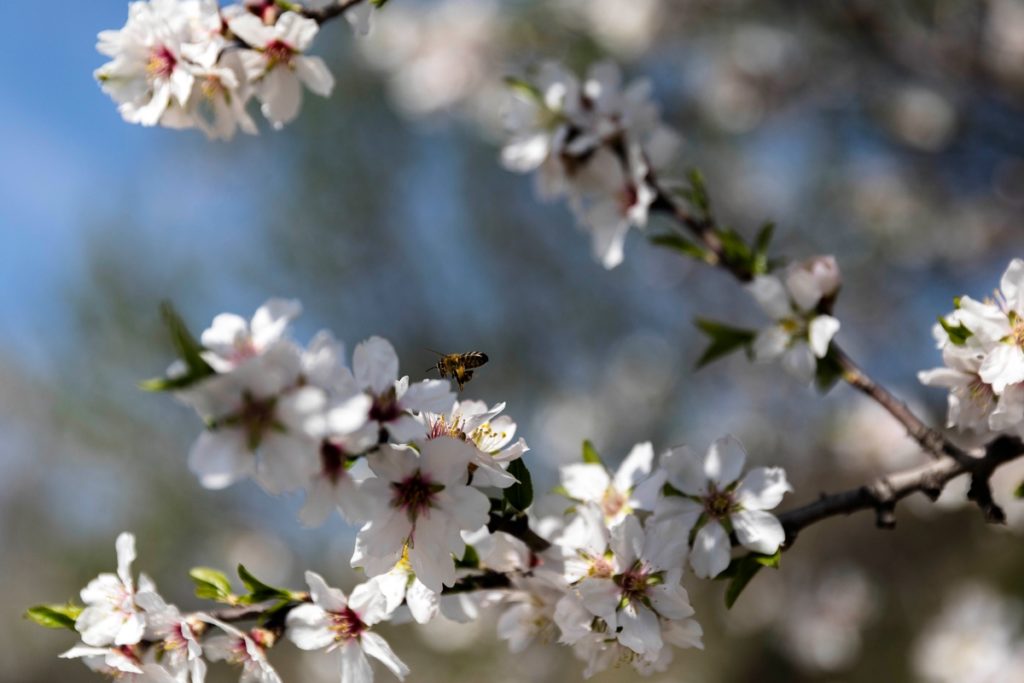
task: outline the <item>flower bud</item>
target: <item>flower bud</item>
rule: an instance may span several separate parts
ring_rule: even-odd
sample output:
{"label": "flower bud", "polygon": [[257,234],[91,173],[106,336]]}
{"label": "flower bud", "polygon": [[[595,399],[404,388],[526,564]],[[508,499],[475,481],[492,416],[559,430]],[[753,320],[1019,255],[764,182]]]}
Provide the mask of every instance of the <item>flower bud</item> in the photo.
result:
{"label": "flower bud", "polygon": [[840,270],[833,256],[817,256],[791,266],[786,277],[786,285],[792,298],[798,307],[804,311],[810,311],[818,307],[821,302],[834,299],[842,283]]}

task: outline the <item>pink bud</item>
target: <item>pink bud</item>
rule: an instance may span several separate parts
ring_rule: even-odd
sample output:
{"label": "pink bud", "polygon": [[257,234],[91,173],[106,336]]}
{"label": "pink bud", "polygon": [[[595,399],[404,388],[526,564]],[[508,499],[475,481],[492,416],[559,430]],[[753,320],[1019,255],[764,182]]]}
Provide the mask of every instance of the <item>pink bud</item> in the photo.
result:
{"label": "pink bud", "polygon": [[808,311],[812,310],[824,299],[834,298],[842,283],[840,270],[834,258],[830,256],[817,256],[796,264],[791,265],[786,277],[786,285],[794,301],[801,310]]}

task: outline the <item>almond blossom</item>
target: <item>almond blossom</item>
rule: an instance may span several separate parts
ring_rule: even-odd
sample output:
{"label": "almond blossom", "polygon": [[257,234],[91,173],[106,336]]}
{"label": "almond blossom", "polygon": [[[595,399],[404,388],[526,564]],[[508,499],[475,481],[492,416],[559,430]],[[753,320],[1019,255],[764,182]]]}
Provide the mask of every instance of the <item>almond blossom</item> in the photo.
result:
{"label": "almond blossom", "polygon": [[664,474],[654,469],[654,450],[650,441],[635,445],[613,475],[600,463],[581,463],[568,465],[561,468],[561,483],[568,497],[581,502],[597,504],[609,526],[620,521],[637,510],[653,510],[660,489],[664,481]]}
{"label": "almond blossom", "polygon": [[441,437],[424,442],[418,452],[409,447],[385,445],[367,458],[377,477],[364,482],[364,490],[377,507],[370,520],[359,533],[352,565],[364,567],[371,577],[390,571],[407,551],[410,565],[418,579],[434,593],[440,593],[443,585],[452,586],[456,580],[455,557],[462,557],[467,546],[460,532],[475,530],[487,524],[490,504],[486,496],[467,484],[469,467],[475,455],[473,447],[451,437]]}
{"label": "almond blossom", "polygon": [[98,647],[79,645],[61,654],[60,658],[73,659],[82,659],[83,663],[92,671],[106,675],[112,679],[126,683],[181,683],[163,667],[153,662],[144,662],[138,646]]}
{"label": "almond blossom", "polygon": [[780,359],[784,368],[799,379],[809,382],[814,378],[819,360],[827,356],[832,339],[841,327],[839,321],[829,314],[833,300],[839,289],[840,279],[838,268],[831,257],[818,257],[791,266],[782,278],[772,275],[757,275],[748,286],[748,290],[762,308],[777,323],[762,330],[753,341],[753,356],[757,362],[769,362]]}
{"label": "almond blossom", "polygon": [[202,332],[200,340],[205,350],[202,358],[219,373],[230,372],[244,363],[265,353],[280,340],[284,339],[291,322],[301,314],[302,308],[298,301],[272,298],[259,307],[250,321],[230,312],[217,315],[210,326]]}
{"label": "almond blossom", "polygon": [[204,642],[205,655],[212,661],[224,661],[242,668],[240,683],[282,683],[282,680],[266,657],[266,650],[275,643],[275,635],[267,629],[255,628],[246,633],[222,621],[209,617],[203,617],[204,621],[221,629],[223,634],[207,638]]}
{"label": "almond blossom", "polygon": [[132,577],[131,566],[136,558],[135,536],[126,532],[119,535],[116,542],[118,568],[116,574],[103,573],[89,583],[81,592],[81,598],[86,606],[75,622],[75,627],[86,645],[99,647],[132,645],[141,642],[146,626],[146,618],[136,601],[137,590],[142,592],[155,590],[153,582],[144,574],[140,575],[138,590]]}
{"label": "almond blossom", "polygon": [[262,112],[275,128],[280,128],[297,117],[301,107],[303,84],[315,94],[325,97],[330,95],[334,86],[334,78],[321,58],[303,54],[311,45],[319,30],[318,22],[289,11],[283,13],[273,25],[268,25],[252,14],[242,14],[229,20],[230,30],[251,48],[242,50],[239,54],[245,73],[262,105]]}
{"label": "almond blossom", "polygon": [[176,606],[167,604],[159,594],[151,590],[138,593],[136,601],[146,612],[147,629],[146,634],[148,640],[157,642],[161,664],[181,683],[203,683],[206,675],[206,662],[202,659],[203,651],[195,632],[198,619],[184,617]]}
{"label": "almond blossom", "polygon": [[702,459],[685,446],[670,450],[661,458],[661,467],[665,470],[667,482],[677,493],[659,498],[652,522],[656,527],[665,526],[681,537],[689,535],[695,530],[690,555],[690,563],[698,577],[711,579],[725,570],[730,561],[730,534],[735,533],[740,544],[757,553],[773,555],[785,540],[785,533],[779,520],[768,511],[780,503],[785,493],[792,490],[782,469],[761,467],[751,470],[740,480],[747,455],[742,445],[735,437],[727,436],[714,442]]}
{"label": "almond blossom", "polygon": [[287,619],[287,634],[295,645],[304,650],[323,650],[336,653],[342,683],[371,683],[374,676],[366,655],[381,661],[400,681],[409,673],[408,667],[397,657],[383,638],[372,631],[372,627],[386,618],[386,600],[373,582],[359,584],[348,597],[340,589],[329,587],[321,576],[313,572],[306,572],[306,579],[313,602],[300,605],[289,612]]}
{"label": "almond blossom", "polygon": [[521,437],[514,443],[509,445],[515,436],[517,425],[509,416],[499,414],[505,409],[505,403],[499,403],[489,409],[485,403],[478,401],[462,401],[455,403],[450,411],[442,414],[425,413],[421,416],[427,427],[427,438],[436,438],[440,436],[448,436],[462,440],[475,446],[477,450],[473,463],[473,485],[480,487],[491,486],[505,489],[517,480],[505,470],[510,462],[521,457],[529,448]]}

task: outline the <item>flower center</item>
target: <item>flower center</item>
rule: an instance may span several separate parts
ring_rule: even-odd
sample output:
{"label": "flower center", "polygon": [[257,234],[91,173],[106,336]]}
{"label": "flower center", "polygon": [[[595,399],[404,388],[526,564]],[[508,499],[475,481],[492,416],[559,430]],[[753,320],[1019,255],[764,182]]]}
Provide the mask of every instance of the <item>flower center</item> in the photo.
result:
{"label": "flower center", "polygon": [[393,386],[387,391],[375,397],[369,413],[370,419],[381,423],[391,422],[401,416],[402,411],[398,403],[396,392]]}
{"label": "flower center", "polygon": [[272,429],[278,428],[279,424],[276,419],[275,408],[277,398],[257,399],[247,392],[243,396],[243,404],[240,413],[226,421],[231,424],[239,424],[246,431],[247,445],[252,452],[258,448],[264,434]]}
{"label": "flower center", "polygon": [[405,510],[411,522],[415,522],[420,515],[427,512],[433,505],[434,499],[437,493],[444,489],[444,485],[434,484],[418,470],[412,476],[398,482],[391,482],[393,493],[391,504],[394,508]]}
{"label": "flower center", "polygon": [[602,578],[612,578],[614,574],[614,567],[608,558],[602,556],[591,559],[591,564],[587,573],[587,577]]}
{"label": "flower center", "polygon": [[331,621],[330,630],[334,632],[336,641],[341,642],[346,642],[350,640],[357,639],[367,628],[364,622],[360,619],[359,615],[350,608],[346,606],[343,611],[330,614]]}
{"label": "flower center", "polygon": [[627,183],[617,194],[620,212],[624,215],[628,213],[631,208],[638,202],[638,192],[635,185],[631,183]]}
{"label": "flower center", "polygon": [[267,58],[268,62],[267,70],[269,71],[279,65],[290,66],[292,58],[297,53],[293,48],[286,43],[280,40],[273,40],[265,47],[264,52]]}
{"label": "flower center", "polygon": [[1024,317],[1016,317],[1012,326],[1010,335],[1010,339],[1012,343],[1021,348],[1024,348]]}
{"label": "flower center", "polygon": [[151,51],[149,60],[146,69],[147,73],[151,79],[165,79],[170,77],[177,63],[177,59],[174,55],[166,46],[161,45],[156,47]]}
{"label": "flower center", "polygon": [[602,510],[606,518],[614,518],[624,511],[628,511],[628,497],[614,487],[609,487],[605,492],[602,498],[601,505]]}
{"label": "flower center", "polygon": [[321,467],[321,473],[325,477],[333,484],[337,484],[339,480],[346,476],[347,454],[340,446],[330,440],[324,439],[321,443],[320,449]]}
{"label": "flower center", "polygon": [[466,435],[462,428],[463,422],[458,419],[454,419],[450,424],[444,416],[439,416],[430,426],[427,439],[432,439],[446,436],[462,440],[466,440]]}
{"label": "flower center", "polygon": [[646,572],[638,566],[630,570],[613,578],[621,589],[623,606],[634,600],[642,599],[646,594],[649,587],[654,577]]}
{"label": "flower center", "polygon": [[718,491],[713,486],[704,500],[704,511],[710,517],[718,519],[726,517],[735,509],[735,502],[731,493],[727,491]]}

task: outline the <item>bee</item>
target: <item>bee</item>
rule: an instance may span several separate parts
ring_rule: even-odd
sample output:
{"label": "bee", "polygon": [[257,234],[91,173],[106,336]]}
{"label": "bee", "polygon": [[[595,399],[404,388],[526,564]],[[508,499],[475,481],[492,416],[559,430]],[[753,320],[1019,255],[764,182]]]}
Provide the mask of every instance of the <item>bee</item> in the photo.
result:
{"label": "bee", "polygon": [[462,353],[445,354],[431,350],[440,357],[436,365],[429,367],[426,372],[435,369],[439,372],[441,379],[450,376],[456,380],[460,390],[473,378],[473,369],[478,368],[488,362],[488,356],[484,353],[477,351]]}

